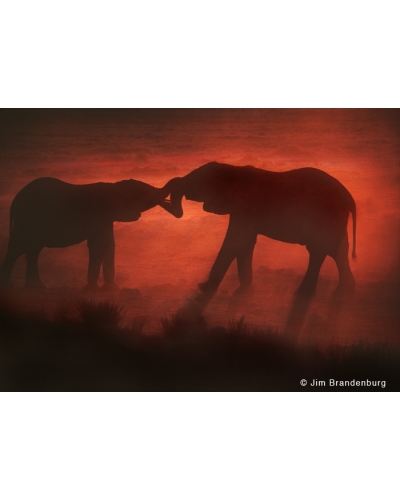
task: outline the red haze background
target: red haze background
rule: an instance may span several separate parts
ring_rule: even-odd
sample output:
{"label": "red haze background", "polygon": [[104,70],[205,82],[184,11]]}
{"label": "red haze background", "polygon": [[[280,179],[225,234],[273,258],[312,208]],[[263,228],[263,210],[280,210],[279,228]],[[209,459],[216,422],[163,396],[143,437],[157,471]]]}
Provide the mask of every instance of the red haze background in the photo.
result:
{"label": "red haze background", "polygon": [[[0,259],[4,258],[8,237],[8,211],[12,199],[23,186],[37,177],[52,176],[71,183],[110,182],[133,178],[161,187],[172,177],[183,175],[209,161],[216,161],[280,171],[310,166],[322,169],[340,180],[351,192],[357,204],[357,262],[351,264],[357,283],[387,283],[394,290],[400,278],[399,253],[400,113],[395,109],[179,109],[96,110],[1,110],[0,118]],[[184,201],[185,216],[178,221],[159,207],[146,212],[138,222],[115,224],[116,244],[116,281],[121,287],[145,289],[162,285],[192,288],[206,277],[223,239],[228,221],[227,217],[204,213],[201,204]],[[304,247],[282,243],[259,236],[254,257],[255,284],[270,290],[256,309],[263,321],[272,320],[267,311],[280,280],[276,277],[305,274],[307,253]],[[44,249],[38,261],[42,279],[49,287],[84,287],[87,265],[87,249],[84,243],[67,249]],[[22,257],[14,269],[13,282],[22,287],[25,264]],[[220,290],[230,292],[237,286],[233,265]],[[322,278],[336,278],[336,267],[328,257],[321,271]],[[275,270],[275,283],[262,277]]]}

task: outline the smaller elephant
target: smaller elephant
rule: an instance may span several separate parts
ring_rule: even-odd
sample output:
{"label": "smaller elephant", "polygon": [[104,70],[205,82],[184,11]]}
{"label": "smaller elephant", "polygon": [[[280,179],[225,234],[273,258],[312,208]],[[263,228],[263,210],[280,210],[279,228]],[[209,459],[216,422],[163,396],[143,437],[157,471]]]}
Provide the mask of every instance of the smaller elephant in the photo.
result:
{"label": "smaller elephant", "polygon": [[114,261],[115,247],[113,225],[114,221],[129,222],[138,220],[142,212],[159,205],[172,214],[178,217],[170,203],[165,199],[168,193],[166,188],[156,188],[143,182],[131,179],[113,183],[100,182],[91,184],[75,185],[53,178],[38,178],[27,185],[15,196],[10,209],[10,224],[8,248],[4,262],[0,270],[0,283],[4,285],[10,284],[11,273],[16,260],[25,253],[27,263],[26,270],[26,287],[45,288],[39,276],[37,263],[40,252],[45,247],[67,247],[87,240],[89,255],[89,261],[86,290],[98,290],[97,281],[102,267],[104,282],[103,291],[119,289],[114,281]]}

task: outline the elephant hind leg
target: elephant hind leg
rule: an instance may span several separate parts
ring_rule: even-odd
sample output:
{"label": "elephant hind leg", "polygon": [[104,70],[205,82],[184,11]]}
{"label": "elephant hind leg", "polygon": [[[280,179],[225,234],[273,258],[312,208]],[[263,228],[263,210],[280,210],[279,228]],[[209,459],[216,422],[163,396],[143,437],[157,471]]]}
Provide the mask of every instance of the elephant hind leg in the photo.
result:
{"label": "elephant hind leg", "polygon": [[239,288],[235,291],[235,295],[240,295],[244,293],[248,292],[251,287],[253,279],[253,272],[252,268],[253,254],[256,242],[256,236],[252,238],[239,250],[236,258],[237,262],[238,276],[240,284]]}
{"label": "elephant hind leg", "polygon": [[44,289],[45,287],[44,283],[41,281],[38,270],[38,258],[41,251],[43,247],[31,247],[26,250],[26,259],[27,263],[26,272],[26,288],[33,288]]}
{"label": "elephant hind leg", "polygon": [[309,262],[307,270],[302,282],[295,295],[294,300],[289,313],[285,329],[286,333],[292,338],[297,340],[302,328],[315,291],[321,267],[326,257],[326,251],[320,248],[311,248],[307,247],[309,254]]}
{"label": "elephant hind leg", "polygon": [[314,249],[310,248],[307,248],[309,252],[309,262],[307,270],[302,282],[296,293],[300,296],[310,297],[314,294],[316,287],[321,267],[325,259],[327,254],[324,250],[318,248]]}
{"label": "elephant hind leg", "polygon": [[338,269],[339,277],[339,285],[335,291],[335,295],[349,294],[350,295],[354,294],[355,290],[355,280],[352,272],[350,268],[348,253],[349,249],[348,237],[346,232],[342,238],[338,247],[338,250],[332,255],[335,261]]}

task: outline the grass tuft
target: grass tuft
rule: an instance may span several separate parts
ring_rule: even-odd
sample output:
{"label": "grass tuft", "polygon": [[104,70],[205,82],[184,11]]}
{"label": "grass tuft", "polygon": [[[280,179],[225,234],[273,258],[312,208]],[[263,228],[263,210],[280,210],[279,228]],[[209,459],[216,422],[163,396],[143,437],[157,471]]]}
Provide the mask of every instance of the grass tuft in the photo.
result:
{"label": "grass tuft", "polygon": [[122,331],[132,337],[139,337],[143,335],[143,330],[145,323],[146,325],[147,318],[144,316],[138,316],[134,318],[133,318],[132,322],[124,327],[123,326]]}
{"label": "grass tuft", "polygon": [[162,332],[165,338],[174,339],[184,338],[186,337],[203,335],[207,333],[207,325],[203,315],[191,312],[181,308],[177,313],[160,319]]}
{"label": "grass tuft", "polygon": [[122,316],[123,306],[120,306],[116,303],[105,300],[103,301],[83,300],[78,303],[78,311],[85,326],[92,329],[98,329],[102,330],[107,329],[118,329],[121,322]]}

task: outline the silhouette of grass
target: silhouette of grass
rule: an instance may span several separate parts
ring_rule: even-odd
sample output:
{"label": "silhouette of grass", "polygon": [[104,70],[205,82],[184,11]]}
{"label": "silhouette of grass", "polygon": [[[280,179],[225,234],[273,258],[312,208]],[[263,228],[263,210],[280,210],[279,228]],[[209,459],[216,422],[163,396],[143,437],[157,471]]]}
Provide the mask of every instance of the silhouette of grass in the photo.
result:
{"label": "silhouette of grass", "polygon": [[146,317],[140,316],[134,318],[131,322],[129,326],[125,326],[121,329],[124,334],[130,336],[130,337],[135,338],[139,337],[143,335],[143,329],[146,322]]}
{"label": "silhouette of grass", "polygon": [[53,319],[56,322],[61,322],[69,321],[71,318],[71,314],[72,306],[71,301],[69,298],[63,297],[61,299],[57,301],[56,307],[54,312]]}
{"label": "silhouette of grass", "polygon": [[242,316],[238,321],[230,320],[228,323],[228,333],[232,335],[245,335],[249,334],[249,325],[247,325],[244,321],[246,316]]}
{"label": "silhouette of grass", "polygon": [[[400,391],[400,348],[362,343],[351,346],[331,346],[326,349],[311,345],[298,345],[271,328],[261,328],[246,324],[244,318],[229,323],[228,328],[220,326],[208,327],[202,315],[185,315],[182,311],[161,321],[164,336],[154,337],[143,335],[144,317],[135,318],[130,325],[121,327],[122,308],[114,303],[94,302],[80,302],[81,319],[60,316],[56,321],[51,321],[44,316],[21,314],[0,303],[0,390],[7,391],[233,391],[379,390],[383,391],[381,387],[329,387],[329,379],[386,381],[386,391]],[[310,388],[313,379],[326,380],[326,387]],[[301,378],[309,382],[305,388],[300,385]]]}
{"label": "silhouette of grass", "polygon": [[168,316],[165,316],[160,319],[162,333],[163,333],[164,337],[169,338],[177,338],[182,336],[182,331],[181,327],[177,323],[176,316],[172,315]]}
{"label": "silhouette of grass", "polygon": [[107,301],[107,300],[102,301],[82,300],[78,304],[78,311],[82,319],[85,326],[92,329],[118,329],[122,318],[123,307],[114,302]]}
{"label": "silhouette of grass", "polygon": [[270,326],[266,326],[262,327],[245,322],[245,316],[243,315],[237,320],[229,320],[228,323],[227,334],[233,336],[245,336],[256,337],[262,335],[264,338],[267,334],[269,337],[273,336],[275,337],[283,334],[276,329]]}
{"label": "silhouette of grass", "polygon": [[185,309],[181,309],[175,314],[164,317],[160,319],[162,333],[165,338],[170,339],[175,339],[191,337],[205,334],[207,330],[206,322],[203,315]]}

